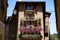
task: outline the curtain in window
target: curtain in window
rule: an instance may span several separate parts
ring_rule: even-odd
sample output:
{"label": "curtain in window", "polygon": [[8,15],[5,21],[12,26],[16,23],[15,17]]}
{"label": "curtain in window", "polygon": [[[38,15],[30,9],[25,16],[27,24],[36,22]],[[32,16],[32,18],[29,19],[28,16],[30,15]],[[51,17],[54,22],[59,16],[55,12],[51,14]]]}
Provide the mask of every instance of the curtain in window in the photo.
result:
{"label": "curtain in window", "polygon": [[38,20],[34,21],[34,26],[37,27],[37,21]]}

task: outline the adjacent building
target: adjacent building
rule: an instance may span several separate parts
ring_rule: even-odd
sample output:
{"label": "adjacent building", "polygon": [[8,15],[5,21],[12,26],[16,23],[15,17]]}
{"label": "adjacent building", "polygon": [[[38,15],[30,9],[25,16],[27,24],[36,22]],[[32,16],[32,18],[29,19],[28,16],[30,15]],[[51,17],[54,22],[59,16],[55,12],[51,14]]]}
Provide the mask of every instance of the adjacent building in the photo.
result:
{"label": "adjacent building", "polygon": [[6,15],[7,12],[7,8],[8,4],[7,5],[7,0],[0,0],[0,20],[4,23],[5,23]]}
{"label": "adjacent building", "polygon": [[6,26],[8,27],[6,27],[8,31],[7,32],[7,38],[8,36],[7,40],[49,40],[50,39],[49,34],[50,36],[50,30],[49,21],[50,13],[46,12],[45,11],[45,2],[18,2],[17,0],[17,2],[14,9],[13,14],[12,16],[8,17],[7,24]]}
{"label": "adjacent building", "polygon": [[57,28],[56,26],[58,34],[58,38],[60,39],[60,7],[59,3],[60,5],[60,0],[54,0],[55,9],[56,17],[56,22]]}
{"label": "adjacent building", "polygon": [[6,13],[7,9],[7,0],[0,0],[0,40],[4,40],[5,34],[5,21],[6,23],[5,19],[6,21],[6,15],[7,11]]}
{"label": "adjacent building", "polygon": [[4,31],[5,25],[1,20],[0,22],[0,40],[4,40],[5,30]]}

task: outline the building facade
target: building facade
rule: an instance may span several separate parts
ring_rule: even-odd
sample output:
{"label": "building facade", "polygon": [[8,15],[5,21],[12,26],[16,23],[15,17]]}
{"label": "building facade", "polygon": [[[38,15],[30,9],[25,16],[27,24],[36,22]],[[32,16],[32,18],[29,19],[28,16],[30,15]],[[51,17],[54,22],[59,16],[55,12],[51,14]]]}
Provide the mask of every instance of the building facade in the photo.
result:
{"label": "building facade", "polygon": [[56,23],[57,27],[58,37],[60,40],[60,4],[59,6],[60,0],[54,0],[55,9],[56,17]]}
{"label": "building facade", "polygon": [[[49,30],[49,17],[50,17],[50,13],[47,12],[45,12],[45,2],[17,2],[12,16],[11,19],[8,19],[8,21],[7,22],[9,22],[9,23],[7,23],[9,26],[6,27],[9,28],[9,33],[8,34],[9,35],[9,39],[8,40],[49,40],[50,30]],[[9,18],[10,18],[10,17]]]}
{"label": "building facade", "polygon": [[0,0],[0,20],[5,23],[6,17],[7,9],[8,3],[7,5],[7,0]]}
{"label": "building facade", "polygon": [[1,20],[0,22],[0,40],[4,40],[5,30],[4,31],[5,25]]}
{"label": "building facade", "polygon": [[6,23],[5,19],[6,21],[6,15],[7,11],[6,13],[7,9],[7,0],[0,0],[0,40],[4,40],[5,34],[5,21]]}

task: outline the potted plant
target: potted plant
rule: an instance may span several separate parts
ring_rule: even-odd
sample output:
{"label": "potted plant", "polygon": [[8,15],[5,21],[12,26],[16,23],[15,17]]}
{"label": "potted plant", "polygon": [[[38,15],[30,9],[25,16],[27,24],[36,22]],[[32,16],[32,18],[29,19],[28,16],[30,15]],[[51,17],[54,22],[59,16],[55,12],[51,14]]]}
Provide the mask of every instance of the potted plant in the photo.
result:
{"label": "potted plant", "polygon": [[19,38],[22,37],[22,34],[19,34]]}
{"label": "potted plant", "polygon": [[19,39],[21,40],[22,38],[22,34],[19,34]]}
{"label": "potted plant", "polygon": [[22,20],[20,20],[20,26],[22,26]]}
{"label": "potted plant", "polygon": [[42,36],[40,32],[40,38],[38,39],[42,40]]}
{"label": "potted plant", "polygon": [[32,32],[32,26],[30,26],[29,31],[30,29],[30,35]]}

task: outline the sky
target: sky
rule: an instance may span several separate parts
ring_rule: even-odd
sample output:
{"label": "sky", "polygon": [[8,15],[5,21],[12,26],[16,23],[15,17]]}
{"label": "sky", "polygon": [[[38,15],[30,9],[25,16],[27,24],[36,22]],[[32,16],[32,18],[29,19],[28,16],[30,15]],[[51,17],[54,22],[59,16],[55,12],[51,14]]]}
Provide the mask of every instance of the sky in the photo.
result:
{"label": "sky", "polygon": [[[54,4],[54,0],[28,0],[31,1],[39,1],[46,2],[46,12],[50,12],[51,14],[49,21],[50,21],[50,34],[57,33],[56,28],[56,24],[55,15]],[[12,15],[15,5],[17,0],[8,0],[8,5],[9,5],[7,9],[7,17]],[[29,1],[27,0],[21,0],[24,1]]]}

